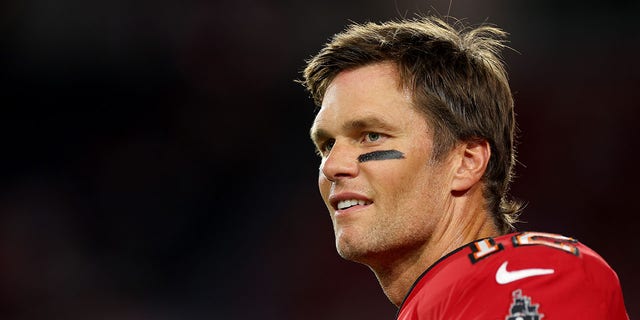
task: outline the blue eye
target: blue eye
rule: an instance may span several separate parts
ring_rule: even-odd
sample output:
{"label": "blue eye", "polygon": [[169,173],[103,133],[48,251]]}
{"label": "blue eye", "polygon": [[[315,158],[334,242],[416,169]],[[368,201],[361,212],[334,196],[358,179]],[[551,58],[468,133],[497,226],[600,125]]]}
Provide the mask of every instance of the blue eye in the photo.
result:
{"label": "blue eye", "polygon": [[366,140],[371,141],[369,142],[374,142],[380,139],[381,135],[380,133],[372,132],[368,132],[366,136]]}

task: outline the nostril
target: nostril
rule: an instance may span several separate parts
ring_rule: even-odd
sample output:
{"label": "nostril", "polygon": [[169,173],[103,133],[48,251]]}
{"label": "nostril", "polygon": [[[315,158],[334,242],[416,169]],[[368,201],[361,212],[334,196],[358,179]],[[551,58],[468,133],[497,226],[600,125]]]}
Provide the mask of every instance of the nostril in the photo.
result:
{"label": "nostril", "polygon": [[323,172],[321,170],[321,175],[327,180],[331,182],[335,182],[335,179],[332,178]]}

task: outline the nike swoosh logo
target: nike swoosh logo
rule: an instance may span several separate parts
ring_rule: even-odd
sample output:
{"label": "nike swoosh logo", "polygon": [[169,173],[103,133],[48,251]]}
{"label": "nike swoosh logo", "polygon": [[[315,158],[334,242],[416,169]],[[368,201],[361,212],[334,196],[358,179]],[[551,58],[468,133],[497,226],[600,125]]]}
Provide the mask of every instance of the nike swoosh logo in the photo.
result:
{"label": "nike swoosh logo", "polygon": [[530,277],[536,276],[553,274],[555,272],[554,269],[544,269],[536,268],[524,269],[512,271],[507,271],[507,266],[508,262],[506,260],[499,268],[496,273],[495,277],[498,284],[507,284],[519,280]]}

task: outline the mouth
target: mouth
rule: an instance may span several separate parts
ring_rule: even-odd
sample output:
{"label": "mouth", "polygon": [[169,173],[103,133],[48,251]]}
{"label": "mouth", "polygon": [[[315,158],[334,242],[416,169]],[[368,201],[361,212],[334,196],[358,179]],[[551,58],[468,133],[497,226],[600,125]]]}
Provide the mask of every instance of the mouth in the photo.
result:
{"label": "mouth", "polygon": [[341,211],[365,207],[372,204],[374,202],[367,197],[361,194],[352,192],[342,192],[342,193],[331,195],[329,198],[329,202],[331,206],[334,210]]}
{"label": "mouth", "polygon": [[363,206],[368,205],[372,203],[372,201],[357,199],[345,199],[347,200],[342,200],[338,202],[335,206],[338,210],[343,210],[358,206]]}

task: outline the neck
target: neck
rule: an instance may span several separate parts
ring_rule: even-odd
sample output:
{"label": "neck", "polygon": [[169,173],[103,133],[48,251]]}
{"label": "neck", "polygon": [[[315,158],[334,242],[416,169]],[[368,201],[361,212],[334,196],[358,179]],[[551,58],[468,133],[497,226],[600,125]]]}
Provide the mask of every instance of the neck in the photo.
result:
{"label": "neck", "polygon": [[[419,276],[430,266],[447,254],[463,245],[478,239],[499,235],[499,231],[496,227],[490,214],[482,206],[483,201],[475,201],[465,198],[457,200],[459,204],[450,206],[447,214],[443,215],[442,219],[427,242],[418,248],[398,255],[382,264],[369,266],[374,272],[384,292],[393,304],[399,307],[412,286]],[[481,204],[474,206],[468,205],[470,203]]]}

